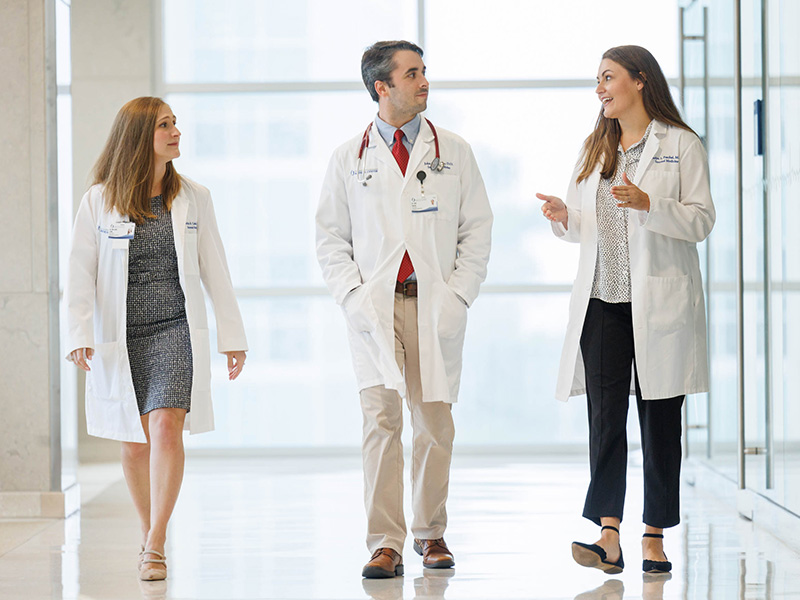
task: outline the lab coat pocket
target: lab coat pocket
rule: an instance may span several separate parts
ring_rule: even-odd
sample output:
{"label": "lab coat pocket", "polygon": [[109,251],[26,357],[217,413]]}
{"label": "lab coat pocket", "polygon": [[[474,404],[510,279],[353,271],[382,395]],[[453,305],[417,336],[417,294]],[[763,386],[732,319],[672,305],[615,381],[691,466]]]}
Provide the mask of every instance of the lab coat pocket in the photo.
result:
{"label": "lab coat pocket", "polygon": [[[438,209],[435,213],[436,219],[450,221],[454,219],[458,214],[460,205],[460,182],[458,177],[454,175],[434,174],[426,180],[426,195],[430,186],[431,192],[437,196]],[[429,181],[435,185],[427,186]]]}
{"label": "lab coat pocket", "polygon": [[345,298],[342,306],[349,324],[354,330],[360,333],[366,332],[370,332],[376,329],[378,318],[370,297],[368,284],[363,284],[350,292]]}
{"label": "lab coat pocket", "polygon": [[458,337],[463,333],[466,325],[467,313],[467,306],[458,296],[446,283],[442,283],[439,288],[438,292],[441,296],[441,308],[437,328],[438,333],[440,337],[449,339]]}
{"label": "lab coat pocket", "polygon": [[120,359],[119,342],[113,342],[96,344],[92,359],[89,363],[91,369],[87,374],[86,386],[91,395],[100,400],[110,400],[119,396],[120,374],[119,375]]}
{"label": "lab coat pocket", "polygon": [[646,309],[648,328],[652,330],[663,331],[676,331],[686,326],[691,313],[690,308],[692,299],[691,280],[688,275],[676,277],[660,277],[648,276],[646,289],[647,305]]}
{"label": "lab coat pocket", "polygon": [[645,176],[642,182],[641,189],[647,193],[662,198],[671,198],[678,201],[680,197],[680,172],[676,170],[651,169]]}

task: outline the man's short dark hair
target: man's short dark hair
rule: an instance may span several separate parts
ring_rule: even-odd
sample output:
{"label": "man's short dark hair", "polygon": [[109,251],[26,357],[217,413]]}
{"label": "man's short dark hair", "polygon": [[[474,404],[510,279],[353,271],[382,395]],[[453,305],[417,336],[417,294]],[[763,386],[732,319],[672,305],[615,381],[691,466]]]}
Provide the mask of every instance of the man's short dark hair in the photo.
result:
{"label": "man's short dark hair", "polygon": [[416,52],[421,58],[424,52],[419,46],[407,41],[400,40],[398,41],[379,41],[367,48],[362,56],[361,67],[362,79],[370,95],[375,102],[379,102],[379,97],[375,89],[375,81],[383,81],[391,87],[392,83],[390,78],[391,72],[394,68],[394,55],[397,51],[406,50]]}

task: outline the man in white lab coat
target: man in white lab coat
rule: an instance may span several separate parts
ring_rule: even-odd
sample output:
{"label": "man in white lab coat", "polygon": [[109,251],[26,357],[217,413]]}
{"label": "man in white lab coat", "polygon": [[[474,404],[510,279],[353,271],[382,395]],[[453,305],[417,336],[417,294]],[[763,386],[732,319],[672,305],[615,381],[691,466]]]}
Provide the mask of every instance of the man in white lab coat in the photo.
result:
{"label": "man in white lab coat", "polygon": [[362,78],[372,98],[378,103],[378,114],[366,130],[337,149],[330,160],[316,216],[318,257],[327,286],[344,311],[363,412],[363,460],[368,528],[367,544],[372,556],[361,574],[369,579],[403,575],[402,555],[406,534],[403,510],[402,396],[406,398],[413,428],[412,491],[414,550],[422,555],[425,568],[450,568],[455,561],[445,543],[446,505],[454,429],[450,406],[457,400],[467,313],[485,277],[490,250],[492,215],[483,182],[470,146],[455,134],[435,127],[420,115],[426,108],[429,89],[420,47],[406,41],[378,42],[366,50],[362,58]]}

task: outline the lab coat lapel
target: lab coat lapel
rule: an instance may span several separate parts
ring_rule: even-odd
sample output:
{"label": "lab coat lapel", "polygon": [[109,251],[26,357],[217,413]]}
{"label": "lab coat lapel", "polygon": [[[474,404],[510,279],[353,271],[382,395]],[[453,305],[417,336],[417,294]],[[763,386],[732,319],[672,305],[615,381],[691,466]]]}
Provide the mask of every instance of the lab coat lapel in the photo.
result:
{"label": "lab coat lapel", "polygon": [[667,133],[666,125],[656,120],[653,124],[650,135],[645,144],[634,179],[633,184],[638,186],[645,173],[652,163],[652,160],[656,155],[660,148],[661,141]]}
{"label": "lab coat lapel", "polygon": [[184,250],[184,246],[186,230],[186,220],[188,209],[188,201],[183,190],[173,200],[171,210],[171,214],[173,233],[180,273],[183,273]]}
{"label": "lab coat lapel", "polygon": [[582,210],[584,210],[586,214],[594,214],[597,196],[597,191],[601,176],[601,170],[598,165],[583,184],[586,191],[582,205]]}
{"label": "lab coat lapel", "polygon": [[434,139],[433,133],[428,124],[426,119],[421,117],[421,123],[419,132],[410,154],[408,166],[406,171],[407,175],[415,176],[414,174],[423,168],[423,159],[427,156],[430,149],[433,145]]}
{"label": "lab coat lapel", "polygon": [[378,131],[377,122],[375,122],[370,132],[370,137],[367,152],[374,152],[375,158],[386,165],[390,169],[394,171],[399,177],[404,178],[395,158],[391,153],[391,151]]}

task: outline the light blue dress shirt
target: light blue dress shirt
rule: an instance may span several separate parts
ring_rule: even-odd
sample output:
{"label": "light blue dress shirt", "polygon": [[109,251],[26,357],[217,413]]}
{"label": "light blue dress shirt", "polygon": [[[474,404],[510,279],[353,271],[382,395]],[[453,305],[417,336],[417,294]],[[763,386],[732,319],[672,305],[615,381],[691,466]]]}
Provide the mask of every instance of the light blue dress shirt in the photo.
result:
{"label": "light blue dress shirt", "polygon": [[[415,141],[419,134],[421,123],[421,116],[418,114],[400,128],[404,133],[403,142],[410,155]],[[377,116],[376,121],[377,128],[381,136],[386,143],[390,150],[394,144],[394,135],[397,128],[387,123]]]}

